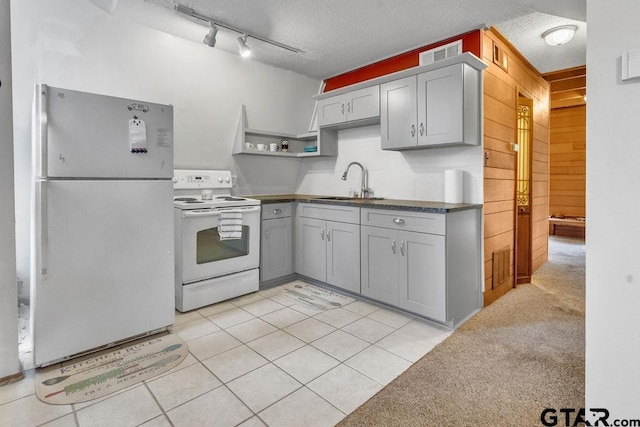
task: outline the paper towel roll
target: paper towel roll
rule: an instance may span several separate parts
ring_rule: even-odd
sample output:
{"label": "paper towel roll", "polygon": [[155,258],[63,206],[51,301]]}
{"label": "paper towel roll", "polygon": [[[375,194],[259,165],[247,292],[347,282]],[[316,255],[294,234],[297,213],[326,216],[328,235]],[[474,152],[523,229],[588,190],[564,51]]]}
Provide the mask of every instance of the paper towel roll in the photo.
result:
{"label": "paper towel roll", "polygon": [[445,203],[463,203],[464,197],[464,171],[460,170],[445,170],[445,178],[444,199]]}

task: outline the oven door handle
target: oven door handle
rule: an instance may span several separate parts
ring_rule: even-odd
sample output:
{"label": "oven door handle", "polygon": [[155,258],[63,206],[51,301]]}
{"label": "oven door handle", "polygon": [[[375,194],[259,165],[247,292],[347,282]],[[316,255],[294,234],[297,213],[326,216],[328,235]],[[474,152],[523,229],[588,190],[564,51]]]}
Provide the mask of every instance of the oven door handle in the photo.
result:
{"label": "oven door handle", "polygon": [[246,214],[260,211],[260,206],[256,206],[254,207],[241,208],[225,209],[220,209],[198,210],[187,210],[183,212],[183,217],[196,217],[215,216],[219,216],[222,212],[229,211],[237,211]]}

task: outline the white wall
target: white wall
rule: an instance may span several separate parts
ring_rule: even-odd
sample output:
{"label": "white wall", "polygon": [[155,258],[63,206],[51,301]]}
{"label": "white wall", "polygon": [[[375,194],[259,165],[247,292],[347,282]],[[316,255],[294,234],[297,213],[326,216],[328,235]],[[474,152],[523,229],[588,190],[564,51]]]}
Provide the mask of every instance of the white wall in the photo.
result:
{"label": "white wall", "polygon": [[640,133],[637,126],[640,118],[640,79],[624,82],[620,80],[621,54],[631,49],[640,49],[640,36],[637,19],[640,14],[640,3],[626,0],[587,0],[588,35],[587,64],[587,88],[588,98],[587,121],[587,216],[589,223],[587,238],[586,291],[586,407],[606,408],[610,410],[613,418],[640,418],[640,370],[638,363],[640,351],[640,229],[635,221],[640,203]]}
{"label": "white wall", "polygon": [[[249,124],[252,128],[293,133],[299,133],[307,129],[313,109],[312,95],[316,94],[320,82],[289,71],[242,58],[234,54],[168,34],[120,17],[117,12],[114,17],[86,0],[21,0],[12,2],[14,99],[15,158],[18,274],[28,291],[28,232],[29,228],[30,126],[32,92],[34,83],[41,82],[55,86],[174,105],[175,168],[231,169],[238,177],[238,193],[289,193],[294,191],[300,165],[300,161],[259,157],[232,157],[232,148],[242,104],[246,105]],[[179,16],[165,13],[162,18],[176,27],[185,26],[185,31],[206,33],[207,29]],[[145,4],[151,11],[156,6]]]}
{"label": "white wall", "polygon": [[0,379],[19,372],[17,310],[18,303],[17,296],[15,260],[14,206],[13,173],[13,145],[12,114],[11,43],[9,18],[10,14],[9,0],[0,0],[0,176],[0,350]]}
{"label": "white wall", "polygon": [[381,150],[380,125],[342,130],[338,135],[338,156],[329,158],[305,159],[301,168],[297,192],[303,194],[349,195],[349,189],[360,190],[361,176],[359,168],[351,167],[346,183],[340,179],[348,162],[357,161],[363,164],[369,171],[369,187],[373,190],[376,197],[413,200],[444,201],[444,170],[449,169],[459,169],[464,171],[465,203],[483,203],[483,180],[482,147],[463,147],[423,149],[401,152]]}

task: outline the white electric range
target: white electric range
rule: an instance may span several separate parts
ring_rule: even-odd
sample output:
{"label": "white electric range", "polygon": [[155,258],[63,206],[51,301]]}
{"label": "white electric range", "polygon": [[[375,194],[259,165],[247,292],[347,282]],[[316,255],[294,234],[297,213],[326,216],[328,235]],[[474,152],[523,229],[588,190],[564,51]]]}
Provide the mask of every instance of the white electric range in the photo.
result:
{"label": "white electric range", "polygon": [[231,196],[232,180],[230,171],[198,170],[174,170],[174,204],[175,236],[176,308],[182,312],[188,311],[258,290],[259,285],[260,233],[260,200]]}

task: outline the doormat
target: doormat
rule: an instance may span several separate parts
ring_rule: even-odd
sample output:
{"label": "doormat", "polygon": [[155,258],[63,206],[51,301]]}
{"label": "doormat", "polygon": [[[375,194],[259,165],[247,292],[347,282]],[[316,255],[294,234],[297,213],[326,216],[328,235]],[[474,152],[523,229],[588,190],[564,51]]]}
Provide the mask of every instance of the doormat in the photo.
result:
{"label": "doormat", "polygon": [[83,402],[101,397],[164,373],[178,365],[188,354],[187,344],[174,334],[166,334],[161,336],[149,337],[97,353],[66,361],[60,364],[36,370],[35,379],[37,396],[41,401],[51,404],[69,404]]}
{"label": "doormat", "polygon": [[355,299],[326,289],[299,282],[294,282],[282,287],[284,296],[296,303],[313,310],[322,311],[331,309],[340,308],[355,301]]}

